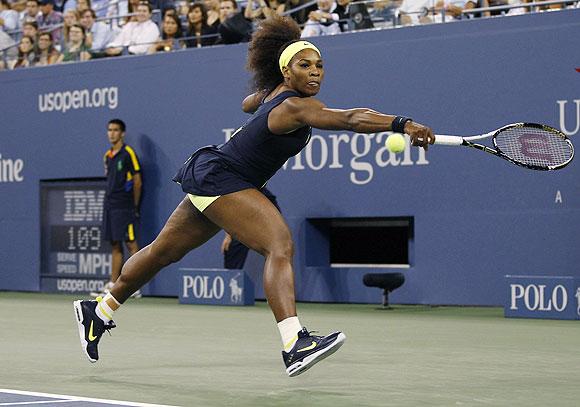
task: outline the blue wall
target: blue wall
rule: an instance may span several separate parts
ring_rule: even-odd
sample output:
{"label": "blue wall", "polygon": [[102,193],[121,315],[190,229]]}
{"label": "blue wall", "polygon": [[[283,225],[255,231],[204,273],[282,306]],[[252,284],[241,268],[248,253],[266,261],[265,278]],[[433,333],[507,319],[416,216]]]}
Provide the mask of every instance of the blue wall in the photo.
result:
{"label": "blue wall", "polygon": [[[404,286],[392,295],[393,302],[410,303],[502,305],[504,274],[579,276],[580,250],[580,202],[579,165],[574,161],[566,170],[550,173],[527,171],[480,152],[448,147],[433,147],[423,156],[414,147],[403,158],[391,156],[381,147],[385,134],[365,136],[344,132],[315,132],[310,146],[272,179],[271,188],[277,195],[297,243],[295,262],[298,300],[379,302],[380,291],[362,286],[362,274],[375,270],[353,268],[341,269],[306,262],[311,234],[307,218],[414,216],[413,261]],[[0,132],[0,160],[23,160],[22,181],[9,182],[5,173],[0,176],[0,290],[39,290],[39,179],[102,176],[101,156],[108,147],[105,124],[112,117],[122,117],[128,125],[128,141],[142,157],[144,173],[144,243],[152,240],[183,194],[169,179],[182,162],[200,145],[223,142],[227,133],[246,120],[239,103],[247,92],[248,73],[244,71],[246,44],[140,57],[109,59],[83,63],[0,73],[2,125]],[[314,39],[325,55],[326,79],[320,97],[330,107],[342,108],[366,106],[389,113],[404,113],[444,134],[468,134],[487,131],[514,121],[542,122],[563,129],[575,140],[580,122],[580,75],[577,71],[577,40],[580,36],[580,9],[567,11],[352,34]],[[177,295],[178,267],[221,267],[220,235],[173,267],[164,270],[148,287],[150,294]],[[77,106],[66,111],[39,111],[39,95],[69,91]],[[87,107],[83,95],[72,92],[86,89],[104,107]],[[246,269],[259,280],[261,260],[252,255]]]}

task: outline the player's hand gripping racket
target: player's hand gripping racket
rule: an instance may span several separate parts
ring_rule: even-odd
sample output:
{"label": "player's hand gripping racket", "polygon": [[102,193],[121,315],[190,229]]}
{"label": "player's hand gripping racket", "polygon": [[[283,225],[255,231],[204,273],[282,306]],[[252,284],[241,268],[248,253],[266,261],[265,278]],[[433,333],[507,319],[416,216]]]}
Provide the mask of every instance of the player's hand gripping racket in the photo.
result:
{"label": "player's hand gripping racket", "polygon": [[[485,134],[465,137],[446,135],[435,135],[435,144],[443,145],[472,147],[495,155],[505,159],[517,165],[536,170],[555,170],[563,168],[571,162],[574,156],[574,149],[572,143],[561,131],[545,125],[530,123],[513,123]],[[492,137],[493,148],[472,142],[473,141]]]}

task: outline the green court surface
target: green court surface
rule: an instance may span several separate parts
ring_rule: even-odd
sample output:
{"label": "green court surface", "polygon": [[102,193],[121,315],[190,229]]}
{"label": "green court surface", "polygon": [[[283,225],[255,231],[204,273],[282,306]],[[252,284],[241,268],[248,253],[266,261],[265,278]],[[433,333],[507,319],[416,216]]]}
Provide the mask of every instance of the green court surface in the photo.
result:
{"label": "green court surface", "polygon": [[398,306],[387,312],[370,305],[298,304],[301,323],[324,334],[332,330],[344,330],[348,340],[337,353],[297,378],[287,378],[280,355],[281,345],[276,326],[266,304],[260,303],[253,307],[223,307],[180,305],[175,298],[147,298],[129,301],[116,315],[117,328],[102,337],[99,363],[88,362],[81,350],[72,305],[73,296],[0,292],[0,388],[181,406],[548,406],[580,406],[580,321],[505,319],[500,308],[478,308]]}

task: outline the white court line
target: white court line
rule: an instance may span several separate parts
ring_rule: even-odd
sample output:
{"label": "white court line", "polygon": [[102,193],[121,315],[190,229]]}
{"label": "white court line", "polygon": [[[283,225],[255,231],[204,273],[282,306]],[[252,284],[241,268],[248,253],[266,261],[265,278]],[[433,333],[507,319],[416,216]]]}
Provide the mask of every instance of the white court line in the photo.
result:
{"label": "white court line", "polygon": [[59,403],[69,403],[75,401],[73,400],[50,400],[46,401],[38,401],[20,402],[0,403],[0,406],[5,406],[24,405],[36,404]]}
{"label": "white court line", "polygon": [[66,399],[65,401],[80,401],[100,403],[107,404],[127,406],[134,407],[178,407],[176,406],[153,404],[113,400],[93,398],[54,394],[35,392],[24,391],[18,390],[4,389],[0,388],[0,393],[8,393],[32,396],[43,397]]}

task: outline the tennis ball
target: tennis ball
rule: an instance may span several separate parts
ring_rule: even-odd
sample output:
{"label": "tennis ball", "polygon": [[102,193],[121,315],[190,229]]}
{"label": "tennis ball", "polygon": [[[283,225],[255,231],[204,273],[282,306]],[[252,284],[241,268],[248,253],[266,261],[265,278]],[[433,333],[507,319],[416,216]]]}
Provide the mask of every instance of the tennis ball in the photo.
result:
{"label": "tennis ball", "polygon": [[403,135],[399,133],[393,133],[387,137],[385,144],[387,148],[390,152],[396,153],[400,153],[401,152],[405,149],[406,145],[405,139]]}

